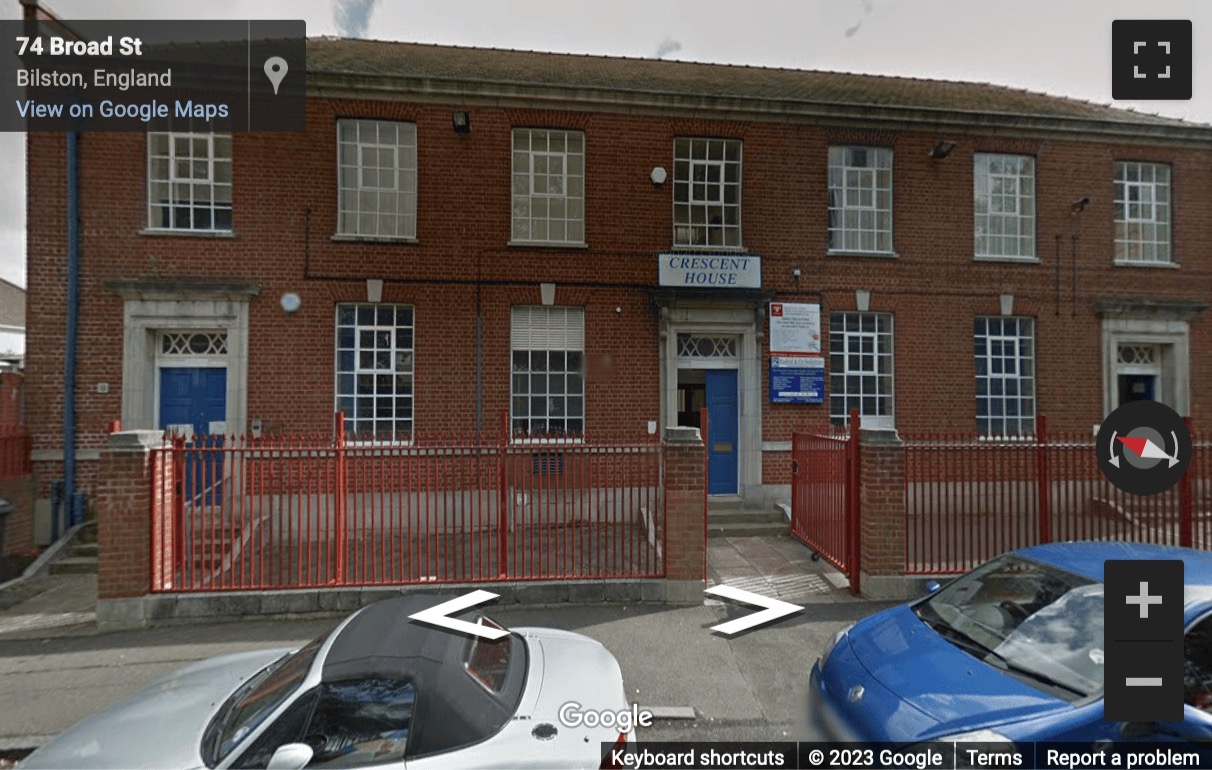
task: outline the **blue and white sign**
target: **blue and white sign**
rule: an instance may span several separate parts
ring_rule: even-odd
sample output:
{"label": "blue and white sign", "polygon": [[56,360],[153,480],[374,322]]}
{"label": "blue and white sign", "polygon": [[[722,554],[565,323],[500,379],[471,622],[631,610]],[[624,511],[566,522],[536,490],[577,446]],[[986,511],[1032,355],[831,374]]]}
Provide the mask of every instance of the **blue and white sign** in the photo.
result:
{"label": "blue and white sign", "polygon": [[700,254],[671,253],[659,255],[659,285],[669,287],[704,288],[749,288],[754,289],[761,288],[761,257],[755,255]]}
{"label": "blue and white sign", "polygon": [[770,371],[769,394],[772,403],[824,403],[824,375],[825,369],[824,358],[820,356],[770,356]]}

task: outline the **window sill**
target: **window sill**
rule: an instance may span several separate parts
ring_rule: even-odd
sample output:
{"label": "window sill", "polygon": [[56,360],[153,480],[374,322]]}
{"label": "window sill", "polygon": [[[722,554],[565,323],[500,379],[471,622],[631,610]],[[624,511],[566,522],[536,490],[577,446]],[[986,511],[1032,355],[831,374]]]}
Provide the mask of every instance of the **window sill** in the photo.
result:
{"label": "window sill", "polygon": [[333,242],[356,242],[416,244],[420,242],[414,237],[380,236],[375,236],[337,233],[332,235],[329,239]]}
{"label": "window sill", "polygon": [[234,231],[217,231],[195,230],[150,228],[145,228],[139,231],[139,235],[153,237],[186,237],[220,239],[234,239],[236,236]]}
{"label": "window sill", "polygon": [[1112,263],[1117,267],[1142,268],[1179,269],[1181,265],[1174,262],[1146,262],[1134,261],[1116,260]]}
{"label": "window sill", "polygon": [[834,250],[831,249],[826,252],[827,256],[848,257],[870,257],[888,259],[899,259],[899,253],[895,252],[873,251],[869,252],[865,251],[856,251]]}
{"label": "window sill", "polygon": [[543,248],[585,250],[589,249],[588,243],[582,242],[564,242],[542,241],[518,240],[509,240],[506,245],[510,247],[533,248]]}
{"label": "window sill", "polygon": [[982,255],[974,255],[973,261],[978,262],[1010,263],[1015,264],[1040,264],[1041,260],[1037,257],[1018,257],[1004,256]]}
{"label": "window sill", "polygon": [[689,253],[689,254],[718,252],[723,253],[734,253],[743,254],[747,253],[747,249],[743,246],[700,245],[682,245],[674,244],[669,250],[674,253]]}

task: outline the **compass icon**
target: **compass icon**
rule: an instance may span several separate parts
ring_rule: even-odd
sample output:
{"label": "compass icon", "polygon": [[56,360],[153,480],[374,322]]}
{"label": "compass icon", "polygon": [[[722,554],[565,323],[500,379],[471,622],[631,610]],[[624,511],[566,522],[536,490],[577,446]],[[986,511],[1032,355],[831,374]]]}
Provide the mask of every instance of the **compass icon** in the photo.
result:
{"label": "compass icon", "polygon": [[1164,404],[1143,400],[1129,402],[1116,409],[1103,423],[1099,430],[1096,449],[1101,469],[1111,484],[1129,493],[1143,496],[1159,494],[1173,487],[1185,472],[1191,456],[1191,437],[1186,425],[1180,416]]}

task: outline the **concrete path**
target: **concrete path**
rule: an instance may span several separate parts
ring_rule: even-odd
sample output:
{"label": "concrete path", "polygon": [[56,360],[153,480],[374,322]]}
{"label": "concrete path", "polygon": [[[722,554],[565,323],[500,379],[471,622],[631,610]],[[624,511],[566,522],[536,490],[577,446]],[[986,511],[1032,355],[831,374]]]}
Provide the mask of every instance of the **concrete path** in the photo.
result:
{"label": "concrete path", "polygon": [[[811,562],[809,550],[787,536],[774,538],[717,538],[710,541],[709,570],[711,583],[724,583],[805,606],[805,611],[775,624],[726,639],[709,628],[754,610],[713,600],[689,607],[639,604],[527,606],[511,605],[488,611],[506,626],[535,625],[575,630],[602,641],[620,661],[629,698],[642,706],[690,706],[697,719],[662,722],[640,734],[641,740],[782,740],[799,738],[804,724],[808,673],[822,645],[842,626],[886,606],[862,601],[835,587],[839,579],[823,562]],[[0,613],[0,750],[34,747],[79,720],[138,690],[151,680],[193,661],[236,651],[296,646],[329,631],[339,618],[285,621],[247,620],[237,623],[161,627],[137,631],[99,633],[94,620],[95,575],[53,577],[49,590]]]}

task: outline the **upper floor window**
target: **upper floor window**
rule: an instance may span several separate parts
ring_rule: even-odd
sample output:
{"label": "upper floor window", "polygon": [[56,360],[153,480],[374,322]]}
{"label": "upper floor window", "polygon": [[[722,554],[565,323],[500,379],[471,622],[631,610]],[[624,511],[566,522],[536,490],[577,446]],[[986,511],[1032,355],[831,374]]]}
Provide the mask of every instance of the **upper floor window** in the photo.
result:
{"label": "upper floor window", "polygon": [[340,120],[338,124],[338,235],[414,239],[416,235],[417,184],[417,140],[415,123],[366,120]]}
{"label": "upper floor window", "polygon": [[1115,167],[1114,202],[1115,226],[1115,261],[1126,263],[1171,263],[1170,206],[1170,166],[1166,164],[1133,162],[1118,162]]}
{"label": "upper floor window", "polygon": [[829,249],[833,251],[869,253],[892,253],[892,152],[891,148],[847,146],[831,146],[829,152]]}
{"label": "upper floor window", "polygon": [[585,143],[583,132],[575,131],[518,128],[513,130],[512,193],[512,241],[579,245],[585,243],[584,210]]}
{"label": "upper floor window", "polygon": [[1034,260],[1036,256],[1035,245],[1035,218],[1034,157],[1023,155],[976,153],[974,157],[975,256],[979,258]]}
{"label": "upper floor window", "polygon": [[724,139],[680,138],[675,140],[674,165],[674,246],[693,247],[700,246],[741,248],[741,141]]}
{"label": "upper floor window", "polygon": [[232,149],[230,134],[179,132],[157,132],[148,134],[148,229],[200,232],[230,232],[232,228]]}

